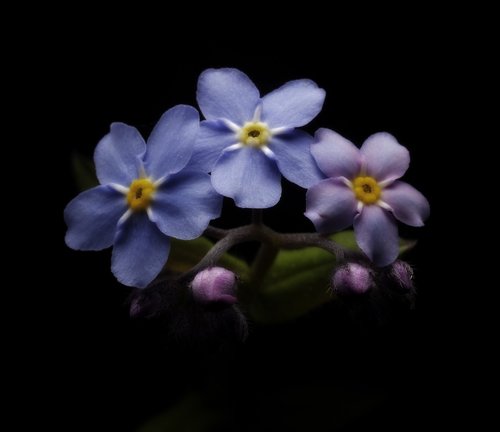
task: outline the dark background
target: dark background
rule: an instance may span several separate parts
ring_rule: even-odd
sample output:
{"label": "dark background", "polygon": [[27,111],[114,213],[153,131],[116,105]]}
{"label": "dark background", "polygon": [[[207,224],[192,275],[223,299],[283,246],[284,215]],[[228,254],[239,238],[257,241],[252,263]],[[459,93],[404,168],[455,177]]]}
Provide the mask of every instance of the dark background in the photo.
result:
{"label": "dark background", "polygon": [[[96,58],[92,52],[67,53],[52,77],[58,109],[53,113],[57,147],[65,162],[57,169],[65,184],[58,201],[61,282],[50,295],[50,352],[54,354],[49,376],[58,396],[51,403],[51,425],[69,430],[132,430],[173,405],[188,391],[204,391],[210,410],[226,412],[226,430],[273,430],[352,431],[380,427],[390,430],[414,430],[450,424],[453,401],[459,399],[464,377],[454,377],[448,365],[455,360],[455,343],[458,333],[453,286],[442,266],[442,245],[447,236],[446,219],[447,203],[442,168],[453,145],[444,113],[454,103],[447,65],[440,53],[413,46],[403,52],[382,47],[335,60],[303,52],[292,56],[229,56],[207,47],[199,57],[188,59],[171,56],[144,59],[134,51]],[[265,327],[250,323],[250,336],[244,344],[231,344],[222,349],[178,342],[153,323],[129,320],[126,300],[131,290],[118,284],[110,272],[110,252],[75,252],[64,246],[63,208],[78,192],[71,170],[71,156],[75,151],[88,157],[113,120],[136,126],[146,137],[163,112],[177,103],[196,105],[195,94],[197,77],[206,67],[238,67],[249,75],[264,94],[292,79],[311,78],[328,92],[322,113],[305,129],[312,133],[319,127],[330,127],[359,145],[373,132],[388,131],[410,149],[412,161],[405,179],[425,194],[431,204],[431,216],[426,226],[418,230],[402,228],[403,235],[420,239],[417,247],[406,259],[416,268],[417,302],[413,311],[400,304],[382,311],[377,306],[360,308],[353,304],[327,305],[293,322]],[[283,181],[284,193],[279,205],[264,212],[265,222],[280,231],[314,231],[311,223],[303,217],[305,191]],[[219,226],[232,226],[250,221],[247,212],[233,209],[233,204],[227,200]]]}

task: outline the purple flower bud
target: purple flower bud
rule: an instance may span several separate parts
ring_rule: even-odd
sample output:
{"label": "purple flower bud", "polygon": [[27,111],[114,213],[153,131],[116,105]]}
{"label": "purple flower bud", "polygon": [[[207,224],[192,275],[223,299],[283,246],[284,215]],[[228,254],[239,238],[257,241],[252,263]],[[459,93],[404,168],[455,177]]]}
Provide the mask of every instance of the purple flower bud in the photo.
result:
{"label": "purple flower bud", "polygon": [[224,268],[218,267],[212,267],[204,270],[197,274],[191,283],[191,287],[195,300],[201,303],[221,303],[231,305],[237,302],[236,293],[236,277],[234,273]]}
{"label": "purple flower bud", "polygon": [[413,287],[413,270],[411,266],[407,263],[398,259],[392,266],[390,271],[390,275],[398,284],[402,288],[406,290],[411,290]]}
{"label": "purple flower bud", "polygon": [[365,266],[355,263],[348,263],[337,270],[333,277],[333,289],[337,294],[346,295],[352,294],[357,295],[367,292],[373,285],[373,279],[371,270]]}
{"label": "purple flower bud", "polygon": [[149,289],[150,290],[138,290],[131,296],[130,301],[130,306],[129,313],[131,318],[145,318],[152,317],[160,311],[161,307],[161,297],[159,293],[153,290]]}

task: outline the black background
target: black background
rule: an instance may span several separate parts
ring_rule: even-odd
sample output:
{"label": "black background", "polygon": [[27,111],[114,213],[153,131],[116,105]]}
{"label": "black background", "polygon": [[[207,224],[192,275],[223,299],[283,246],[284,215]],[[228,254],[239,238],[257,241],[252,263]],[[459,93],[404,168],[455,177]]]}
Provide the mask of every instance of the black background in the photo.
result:
{"label": "black background", "polygon": [[[452,285],[442,267],[442,245],[447,234],[445,222],[448,205],[442,185],[442,166],[452,146],[445,112],[452,103],[447,66],[439,53],[414,46],[403,51],[381,47],[345,57],[309,55],[305,52],[291,56],[224,55],[217,48],[206,48],[195,58],[180,58],[167,53],[161,58],[143,58],[134,51],[96,58],[92,52],[67,53],[51,79],[58,107],[52,115],[57,147],[65,161],[57,171],[65,180],[58,202],[61,282],[49,293],[50,351],[53,355],[49,383],[56,387],[57,396],[48,410],[52,426],[70,429],[133,431],[142,423],[176,403],[188,389],[208,389],[212,406],[230,411],[225,430],[363,430],[380,426],[392,430],[420,430],[430,423],[443,426],[451,421],[450,409],[464,378],[453,377],[449,368],[459,330],[455,326]],[[426,226],[418,230],[402,228],[403,235],[420,239],[418,247],[406,258],[415,266],[418,295],[415,311],[399,307],[380,315],[369,310],[352,317],[350,307],[327,305],[289,324],[263,327],[251,323],[249,339],[242,345],[233,345],[217,355],[217,350],[183,345],[164,335],[158,325],[129,320],[126,300],[131,290],[118,284],[110,272],[110,251],[96,253],[71,251],[64,244],[63,208],[78,192],[71,171],[71,156],[75,151],[88,156],[114,120],[136,126],[146,137],[163,112],[177,103],[196,105],[195,94],[197,77],[205,68],[231,66],[245,71],[265,94],[291,79],[310,78],[328,91],[323,111],[306,129],[312,133],[319,127],[332,128],[358,145],[373,132],[388,131],[410,149],[412,161],[405,179],[425,194],[431,203],[431,216]],[[305,191],[283,181],[284,193],[279,205],[264,212],[265,223],[280,231],[314,231],[311,223],[303,217]],[[232,202],[226,201],[220,226],[232,226],[250,221],[247,212],[233,209]]]}

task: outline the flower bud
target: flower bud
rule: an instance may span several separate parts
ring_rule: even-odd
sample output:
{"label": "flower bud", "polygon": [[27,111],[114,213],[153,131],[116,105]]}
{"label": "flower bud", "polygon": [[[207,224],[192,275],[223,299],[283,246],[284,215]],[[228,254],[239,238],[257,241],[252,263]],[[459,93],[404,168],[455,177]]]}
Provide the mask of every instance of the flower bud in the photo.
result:
{"label": "flower bud", "polygon": [[390,271],[390,276],[399,286],[405,290],[411,290],[413,287],[413,270],[411,266],[407,263],[401,260],[397,260],[392,264]]}
{"label": "flower bud", "polygon": [[367,292],[373,285],[373,279],[371,270],[365,266],[355,263],[348,263],[337,270],[333,277],[333,291],[342,295],[351,295],[349,294],[358,295]]}
{"label": "flower bud", "polygon": [[130,306],[129,313],[131,318],[150,318],[154,316],[159,312],[160,312],[162,303],[160,293],[152,289],[143,290],[138,288],[131,296],[129,300]]}
{"label": "flower bud", "polygon": [[210,268],[207,268],[196,275],[191,284],[192,293],[196,301],[207,304],[220,303],[228,305],[231,305],[237,302],[236,293],[236,277],[234,273],[224,268],[218,267],[214,267]]}

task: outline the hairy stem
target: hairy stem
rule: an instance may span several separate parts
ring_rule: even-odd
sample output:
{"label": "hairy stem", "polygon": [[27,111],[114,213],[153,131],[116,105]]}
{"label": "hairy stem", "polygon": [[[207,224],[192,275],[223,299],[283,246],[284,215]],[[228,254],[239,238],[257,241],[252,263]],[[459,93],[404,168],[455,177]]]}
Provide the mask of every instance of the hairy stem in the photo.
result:
{"label": "hairy stem", "polygon": [[237,244],[254,241],[263,243],[251,268],[251,283],[260,283],[271,266],[280,249],[299,249],[307,247],[317,247],[325,250],[336,256],[338,261],[342,261],[348,256],[355,256],[359,253],[346,250],[333,241],[317,233],[301,233],[287,234],[279,233],[260,223],[256,222],[245,226],[227,230],[211,227],[206,228],[205,235],[218,240],[207,254],[191,269],[179,277],[179,281],[189,281],[200,271],[205,268],[216,265],[219,259],[229,250]]}
{"label": "hairy stem", "polygon": [[193,267],[187,272],[180,276],[180,280],[183,281],[192,279],[198,272],[207,267],[214,266],[217,262],[229,249],[238,244],[250,241],[261,240],[261,234],[255,225],[247,225],[242,227],[229,230],[220,230],[212,227],[208,230],[207,235],[213,234],[213,237],[222,237],[202,259]]}
{"label": "hairy stem", "polygon": [[253,209],[252,212],[252,224],[257,225],[262,225],[263,223],[263,213],[262,209]]}

